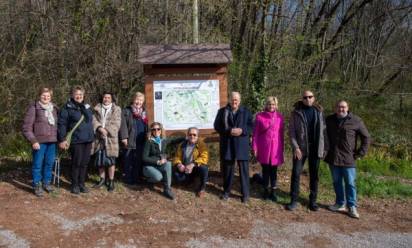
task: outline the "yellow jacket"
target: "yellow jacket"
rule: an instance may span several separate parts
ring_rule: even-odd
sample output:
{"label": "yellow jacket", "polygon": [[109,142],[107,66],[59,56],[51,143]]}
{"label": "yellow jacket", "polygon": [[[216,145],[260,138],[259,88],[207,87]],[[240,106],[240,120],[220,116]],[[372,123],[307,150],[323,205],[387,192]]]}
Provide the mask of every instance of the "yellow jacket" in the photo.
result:
{"label": "yellow jacket", "polygon": [[[203,166],[208,164],[209,155],[208,154],[208,150],[206,145],[203,141],[199,139],[193,150],[193,159],[195,164],[199,166],[203,164]],[[188,141],[184,141],[178,146],[173,162],[174,165],[181,164],[183,159],[183,147],[186,146],[187,142]]]}

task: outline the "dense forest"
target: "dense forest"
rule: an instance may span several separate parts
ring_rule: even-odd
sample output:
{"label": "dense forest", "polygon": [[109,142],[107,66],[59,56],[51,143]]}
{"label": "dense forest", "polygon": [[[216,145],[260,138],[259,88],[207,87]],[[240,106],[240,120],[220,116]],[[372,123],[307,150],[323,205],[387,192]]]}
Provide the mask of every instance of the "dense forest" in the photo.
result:
{"label": "dense forest", "polygon": [[60,105],[66,101],[70,87],[76,84],[85,86],[89,101],[94,103],[99,93],[109,88],[118,95],[120,103],[124,105],[130,93],[143,89],[142,66],[137,63],[139,44],[178,44],[195,42],[194,17],[198,18],[199,43],[230,43],[233,55],[233,62],[230,66],[230,87],[243,93],[243,102],[255,111],[261,110],[263,99],[268,95],[275,95],[279,97],[281,111],[287,114],[304,89],[312,89],[328,114],[332,111],[333,102],[340,98],[348,99],[351,109],[364,119],[372,134],[374,143],[400,159],[411,160],[412,128],[412,0],[197,0],[198,12],[194,12],[194,0],[1,0],[0,5],[0,142],[2,155],[20,155],[25,144],[19,133],[23,114],[29,101],[35,99],[39,85],[51,86],[54,90],[54,101]]}

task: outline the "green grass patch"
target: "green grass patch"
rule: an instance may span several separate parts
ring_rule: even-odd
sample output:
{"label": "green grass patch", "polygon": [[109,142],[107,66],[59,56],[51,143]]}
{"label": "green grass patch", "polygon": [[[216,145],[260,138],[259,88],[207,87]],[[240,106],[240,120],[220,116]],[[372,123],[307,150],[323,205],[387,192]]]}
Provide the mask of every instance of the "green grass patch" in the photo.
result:
{"label": "green grass patch", "polygon": [[362,172],[366,172],[376,176],[386,176],[399,177],[408,179],[412,179],[412,161],[406,160],[387,158],[381,158],[374,156],[369,156],[357,162],[357,169]]}
{"label": "green grass patch", "polygon": [[[392,161],[387,161],[383,162],[379,160],[370,158],[358,161],[356,185],[359,197],[382,198],[407,198],[412,197],[412,182],[409,182],[411,170],[408,161],[401,162],[401,164],[393,164]],[[320,190],[320,199],[328,199],[334,194],[331,174],[328,165],[322,162],[320,166],[319,173],[321,189]],[[403,178],[406,180],[399,180],[399,178]],[[391,178],[384,178],[389,176]]]}
{"label": "green grass patch", "polygon": [[360,173],[357,180],[357,191],[360,196],[365,196],[373,198],[399,198],[412,197],[412,184],[407,184],[400,181],[396,179],[388,179],[377,177],[373,175],[366,173]]}

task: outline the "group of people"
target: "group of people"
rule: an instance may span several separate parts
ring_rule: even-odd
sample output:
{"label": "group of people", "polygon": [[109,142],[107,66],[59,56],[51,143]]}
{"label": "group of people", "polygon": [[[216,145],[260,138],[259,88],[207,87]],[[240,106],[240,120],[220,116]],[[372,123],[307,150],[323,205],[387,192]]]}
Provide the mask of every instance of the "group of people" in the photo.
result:
{"label": "group of people", "polygon": [[[149,125],[144,105],[145,95],[138,92],[131,97],[130,105],[122,110],[116,103],[115,96],[110,92],[104,92],[98,104],[93,108],[84,102],[85,90],[80,86],[75,86],[67,103],[60,110],[51,102],[53,93],[50,88],[40,88],[39,99],[30,104],[25,116],[23,126],[23,134],[32,145],[33,155],[32,173],[34,194],[40,197],[46,192],[52,192],[51,179],[57,143],[60,149],[69,150],[71,155],[71,190],[73,194],[88,193],[89,189],[85,186],[88,165],[92,154],[100,177],[94,188],[106,187],[109,192],[114,190],[115,167],[122,149],[123,179],[126,184],[140,183],[143,179],[151,183],[162,182],[164,196],[170,199],[176,198],[171,187],[172,179],[178,183],[191,182],[198,177],[200,182],[196,189],[196,196],[204,197],[208,178],[209,153],[206,145],[200,137],[199,128],[191,127],[187,130],[186,137],[167,137],[161,123],[155,121]],[[310,184],[309,210],[318,211],[317,198],[319,177],[318,173],[320,160],[324,159],[330,166],[336,198],[335,204],[328,208],[333,211],[347,211],[351,217],[358,218],[355,181],[356,175],[356,159],[366,154],[369,143],[369,134],[361,119],[350,112],[347,101],[340,100],[336,103],[335,113],[325,118],[322,107],[316,102],[312,91],[303,91],[302,99],[295,103],[289,122],[289,136],[293,153],[293,163],[290,192],[291,202],[285,206],[287,210],[295,210],[298,204],[300,177],[305,161],[308,160]],[[237,162],[239,169],[242,198],[242,202],[248,202],[250,195],[249,162],[250,150],[262,167],[263,199],[276,202],[277,168],[284,163],[284,118],[278,110],[278,101],[276,97],[268,97],[263,111],[256,114],[255,119],[249,110],[241,104],[241,96],[239,92],[232,92],[228,104],[219,110],[214,122],[214,128],[219,135],[220,161],[223,174],[223,189],[222,200],[229,200]],[[174,157],[168,157],[170,146],[177,147]],[[357,138],[360,138],[361,144],[357,146]]]}

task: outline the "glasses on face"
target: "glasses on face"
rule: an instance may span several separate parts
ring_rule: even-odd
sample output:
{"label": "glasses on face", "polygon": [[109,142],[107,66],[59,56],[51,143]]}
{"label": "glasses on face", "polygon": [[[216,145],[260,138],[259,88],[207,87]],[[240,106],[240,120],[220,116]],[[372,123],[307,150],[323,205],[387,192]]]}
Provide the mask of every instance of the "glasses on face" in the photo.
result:
{"label": "glasses on face", "polygon": [[198,134],[190,133],[187,135],[190,136],[196,137],[197,135]]}
{"label": "glasses on face", "polygon": [[160,131],[162,129],[158,128],[152,128],[151,131]]}
{"label": "glasses on face", "polygon": [[311,95],[309,96],[303,96],[303,99],[308,100],[306,99],[311,99],[315,96]]}

